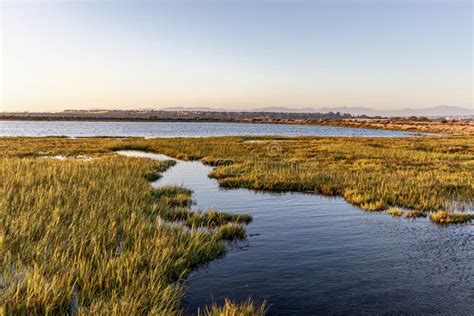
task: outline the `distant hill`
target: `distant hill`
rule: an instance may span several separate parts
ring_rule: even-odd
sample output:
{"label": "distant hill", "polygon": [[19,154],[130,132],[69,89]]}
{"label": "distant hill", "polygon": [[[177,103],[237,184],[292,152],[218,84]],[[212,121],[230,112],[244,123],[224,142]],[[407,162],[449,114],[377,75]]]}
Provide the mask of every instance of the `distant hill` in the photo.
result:
{"label": "distant hill", "polygon": [[474,116],[474,110],[472,107],[471,109],[454,106],[440,105],[442,106],[437,106],[428,108],[418,109],[409,109],[409,108],[393,111],[387,111],[385,116],[438,116],[442,117],[455,116]]}
{"label": "distant hill", "polygon": [[272,112],[291,113],[311,113],[320,112],[319,110],[312,108],[300,108],[280,107],[261,107],[263,108],[258,108],[247,110],[245,111],[262,112]]}
{"label": "distant hill", "polygon": [[397,116],[402,117],[417,116],[438,117],[461,116],[474,116],[474,109],[453,106],[441,105],[432,107],[416,109],[417,108],[406,108],[398,110],[378,110],[367,107],[334,107],[312,108],[307,107],[303,108],[281,107],[265,107],[241,110],[237,109],[230,109],[203,107],[186,107],[182,106],[161,108],[160,110],[169,111],[199,111],[222,112],[253,112],[298,113],[322,113],[335,112],[346,113],[357,116],[357,115],[378,116]]}
{"label": "distant hill", "polygon": [[327,107],[315,109],[309,108],[295,108],[295,109],[283,107],[269,107],[256,109],[256,111],[275,112],[293,112],[297,113],[304,112],[312,113],[317,112],[323,113],[334,112],[347,113],[353,115],[382,116],[398,116],[402,117],[415,116],[437,116],[441,117],[454,116],[474,116],[474,109],[470,109],[461,107],[441,105],[439,106],[417,109],[413,108],[406,108],[398,110],[377,110],[366,107]]}
{"label": "distant hill", "polygon": [[176,106],[174,107],[169,107],[161,108],[158,110],[169,111],[211,111],[209,112],[216,111],[225,111],[227,110],[219,109],[215,109],[208,107],[188,107],[180,106]]}

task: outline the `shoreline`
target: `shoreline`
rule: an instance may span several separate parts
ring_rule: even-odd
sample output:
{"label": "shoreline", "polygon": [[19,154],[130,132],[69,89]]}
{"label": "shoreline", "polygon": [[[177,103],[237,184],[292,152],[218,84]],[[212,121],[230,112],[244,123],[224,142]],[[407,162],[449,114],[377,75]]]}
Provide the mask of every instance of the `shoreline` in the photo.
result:
{"label": "shoreline", "polygon": [[412,132],[419,132],[458,135],[474,135],[474,119],[456,120],[414,120],[389,118],[385,119],[373,118],[330,119],[322,119],[318,120],[310,119],[277,119],[269,118],[238,119],[228,118],[230,119],[219,118],[167,118],[145,117],[116,117],[111,116],[107,117],[87,116],[21,116],[11,115],[5,116],[0,114],[0,121],[62,122],[111,122],[176,123],[228,123],[251,124],[269,124],[292,125],[309,125],[372,129]]}

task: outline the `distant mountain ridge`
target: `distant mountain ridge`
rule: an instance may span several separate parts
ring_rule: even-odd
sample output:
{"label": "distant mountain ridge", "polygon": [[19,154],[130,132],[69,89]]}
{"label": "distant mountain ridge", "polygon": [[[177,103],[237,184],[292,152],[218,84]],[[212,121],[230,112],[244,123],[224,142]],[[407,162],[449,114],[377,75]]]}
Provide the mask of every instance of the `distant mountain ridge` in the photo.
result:
{"label": "distant mountain ridge", "polygon": [[407,108],[396,110],[378,110],[366,107],[334,107],[312,108],[307,107],[303,108],[277,107],[265,107],[241,110],[229,109],[219,109],[207,107],[186,107],[182,106],[176,107],[166,107],[158,110],[171,111],[199,111],[222,112],[271,112],[294,113],[322,113],[335,112],[346,113],[357,116],[357,115],[378,116],[397,116],[401,117],[416,116],[438,117],[461,116],[474,116],[474,109],[455,106],[440,105],[432,107],[416,109],[417,108]]}

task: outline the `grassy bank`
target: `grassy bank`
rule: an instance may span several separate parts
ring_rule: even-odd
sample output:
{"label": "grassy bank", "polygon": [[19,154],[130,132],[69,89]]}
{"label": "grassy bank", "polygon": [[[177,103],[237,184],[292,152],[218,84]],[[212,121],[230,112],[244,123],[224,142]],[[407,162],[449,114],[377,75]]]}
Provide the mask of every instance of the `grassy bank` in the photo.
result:
{"label": "grassy bank", "polygon": [[[118,139],[98,138],[77,139],[57,138],[0,138],[0,157],[24,157],[61,154],[66,156],[89,155],[112,155],[115,149],[134,149],[158,152],[177,158],[190,160],[201,159],[206,163],[215,166],[212,176],[218,180],[221,186],[232,188],[239,187],[280,191],[306,191],[332,196],[343,196],[347,201],[368,211],[379,211],[394,207],[425,213],[441,211],[450,213],[472,208],[474,192],[474,139],[469,136],[446,136],[440,137],[389,138],[305,137],[296,138],[274,137],[232,137],[153,139],[131,138]],[[472,216],[464,216],[464,220],[470,220]]]}
{"label": "grassy bank", "polygon": [[[110,148],[115,149],[128,147],[165,153],[171,156],[183,159],[202,159],[205,163],[216,166],[211,176],[218,180],[221,186],[231,188],[245,187],[251,189],[281,191],[299,191],[312,192],[330,196],[342,196],[349,202],[367,211],[382,211],[394,206],[409,211],[405,217],[421,217],[427,213],[441,211],[454,213],[472,209],[474,192],[474,138],[466,136],[447,137],[399,138],[382,139],[364,138],[249,138],[241,137],[194,139],[166,139],[126,141]],[[465,221],[472,220],[472,215],[460,217]]]}
{"label": "grassy bank", "polygon": [[[249,216],[234,216],[223,213],[194,213],[189,210],[190,191],[171,187],[155,190],[151,189],[147,181],[170,166],[171,162],[157,162],[146,159],[118,157],[114,155],[97,154],[103,150],[96,150],[92,160],[69,159],[65,160],[15,157],[15,146],[11,145],[10,158],[0,159],[0,297],[4,313],[37,314],[51,313],[108,314],[140,314],[149,313],[165,315],[180,314],[183,289],[181,282],[196,267],[224,255],[227,246],[223,239],[230,240],[246,237],[242,224],[252,220]],[[234,310],[260,307],[244,305],[223,306],[222,310]],[[189,221],[187,230],[172,214],[186,214],[184,219]],[[88,154],[93,151],[87,149],[89,141],[83,140],[81,145]],[[214,306],[206,309],[213,314],[222,307]],[[167,222],[157,215],[168,214]],[[66,147],[57,146],[60,152]],[[55,140],[43,143],[50,145]]]}
{"label": "grassy bank", "polygon": [[462,135],[474,135],[474,120],[441,120],[415,119],[415,120],[408,118],[390,118],[388,119],[352,119],[330,120],[325,120],[315,123],[317,125],[322,125],[343,127],[376,129],[404,131],[411,132],[421,132],[441,134]]}

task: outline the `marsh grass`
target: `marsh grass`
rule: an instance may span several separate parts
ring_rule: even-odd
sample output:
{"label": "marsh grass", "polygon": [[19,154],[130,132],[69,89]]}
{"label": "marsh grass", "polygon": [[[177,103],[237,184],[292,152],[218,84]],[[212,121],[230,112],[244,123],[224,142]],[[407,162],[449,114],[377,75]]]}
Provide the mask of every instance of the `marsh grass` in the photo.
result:
{"label": "marsh grass", "polygon": [[445,211],[439,211],[437,212],[431,213],[429,216],[432,221],[437,223],[440,224],[458,224],[471,222],[474,218],[474,214],[469,214],[457,212],[458,213],[449,213]]}
{"label": "marsh grass", "polygon": [[402,209],[398,208],[391,208],[387,209],[386,213],[390,215],[399,217],[403,215],[403,213],[404,213]]}
{"label": "marsh grass", "polygon": [[[171,139],[146,139],[134,138],[118,139],[96,138],[78,139],[56,138],[0,138],[0,157],[32,157],[39,155],[63,155],[67,156],[88,155],[113,155],[112,150],[129,149],[159,152],[176,158],[192,160],[201,158],[207,163],[216,166],[211,175],[218,180],[221,186],[231,188],[243,187],[256,190],[313,192],[327,195],[344,196],[348,202],[368,210],[380,210],[394,206],[425,212],[430,212],[451,209],[451,204],[472,204],[474,193],[474,140],[470,137],[437,137],[380,139],[362,138],[339,138],[230,137],[190,139],[183,138]],[[268,149],[269,141],[280,149],[276,152]],[[267,142],[248,142],[252,139],[263,140]]]}
{"label": "marsh grass", "polygon": [[[393,215],[400,214],[389,209],[394,206],[413,210],[404,214],[410,218],[429,215],[432,221],[443,224],[467,222],[473,218],[468,213],[444,213],[455,205],[472,205],[474,193],[474,139],[470,137],[435,137],[388,139],[350,138],[311,138],[259,137],[254,139],[273,141],[270,149],[267,142],[249,142],[251,137],[152,139],[81,138],[75,139],[51,137],[47,138],[0,138],[0,274],[1,278],[0,299],[5,313],[28,314],[143,314],[148,313],[166,315],[181,314],[180,303],[183,293],[181,282],[193,269],[225,254],[227,240],[245,238],[244,226],[252,217],[212,211],[192,212],[189,208],[192,201],[190,191],[177,186],[152,190],[147,182],[157,178],[173,162],[154,162],[148,159],[117,157],[112,151],[126,149],[151,151],[186,160],[202,159],[215,167],[211,175],[224,187],[262,190],[311,192],[344,197],[348,202],[370,211],[388,210]],[[205,311],[210,315],[245,315],[264,313],[264,307],[252,303],[239,305],[229,301],[222,308],[215,306]],[[68,157],[89,156],[93,160],[66,159],[62,160],[42,159],[38,157],[57,155]]]}
{"label": "marsh grass", "polygon": [[223,166],[230,165],[234,163],[234,160],[230,159],[217,158],[205,157],[202,159],[202,163],[211,166]]}
{"label": "marsh grass", "polygon": [[214,215],[227,220],[214,220],[211,228],[202,229],[200,222],[185,230],[182,225],[165,225],[156,219],[165,208],[170,215],[167,219],[173,221],[194,214],[188,209],[191,191],[177,187],[170,187],[155,191],[149,185],[147,178],[165,170],[172,163],[102,154],[100,148],[92,161],[51,160],[28,158],[0,158],[0,274],[3,283],[0,289],[0,301],[5,314],[150,314],[170,315],[181,314],[180,303],[183,293],[182,281],[194,269],[225,254],[227,244],[223,241],[245,238],[245,230],[240,220],[226,215]]}
{"label": "marsh grass", "polygon": [[190,206],[192,202],[192,191],[188,189],[182,187],[172,186],[164,186],[157,189],[152,192],[152,198],[156,201],[160,208],[168,208],[166,209],[172,208],[172,210],[177,207],[182,207],[186,208]]}
{"label": "marsh grass", "polygon": [[168,160],[167,161],[163,161],[160,165],[153,168],[144,175],[145,179],[150,182],[156,181],[161,178],[161,173],[163,170],[163,168],[167,168],[175,165],[176,163],[176,161],[172,160]]}
{"label": "marsh grass", "polygon": [[113,155],[112,150],[127,149],[136,149],[162,153],[175,158],[190,160],[200,159],[215,167],[210,176],[216,179],[223,188],[246,188],[255,190],[312,192],[332,196],[342,196],[349,202],[368,211],[380,211],[394,206],[426,213],[453,209],[453,205],[472,205],[474,193],[474,138],[467,136],[445,136],[441,137],[389,138],[385,139],[340,137],[231,137],[152,139],[131,138],[121,139],[94,138],[82,139],[52,138],[0,138],[0,157],[34,156],[41,152],[48,155]]}
{"label": "marsh grass", "polygon": [[214,232],[219,239],[231,241],[234,240],[242,240],[246,238],[247,237],[245,228],[240,224],[230,222],[226,224],[224,224],[216,228]]}
{"label": "marsh grass", "polygon": [[225,225],[229,223],[244,224],[249,224],[252,220],[252,216],[248,214],[235,214],[215,211],[213,210],[203,212],[190,212],[189,216],[186,220],[186,225],[190,227],[197,227],[201,226],[210,227],[210,228]]}
{"label": "marsh grass", "polygon": [[192,211],[189,208],[192,202],[192,191],[182,187],[174,186],[164,186],[157,189],[152,192],[152,198],[156,201],[155,208],[151,211],[147,211],[150,213],[156,214],[166,221],[180,221],[189,228],[196,228],[201,227],[214,228],[231,223],[240,224],[249,224],[252,220],[252,216],[248,214],[236,214],[213,210],[201,211],[202,210]]}
{"label": "marsh grass", "polygon": [[260,316],[264,316],[267,310],[267,306],[265,302],[261,304],[257,304],[250,299],[245,302],[239,304],[231,300],[226,299],[224,305],[221,307],[214,303],[211,307],[206,308],[204,312],[198,312],[199,316]]}
{"label": "marsh grass", "polygon": [[404,218],[415,218],[426,217],[427,215],[427,214],[421,211],[412,210],[412,211],[405,212],[404,216],[406,217]]}
{"label": "marsh grass", "polygon": [[184,139],[161,139],[145,140],[151,150],[176,157],[187,157],[184,159],[203,159],[206,163],[216,166],[210,176],[216,179],[223,188],[247,188],[256,190],[313,192],[330,196],[342,196],[350,203],[368,211],[382,211],[395,206],[420,212],[425,214],[452,208],[452,205],[472,205],[474,193],[474,139],[465,136],[451,137],[396,138],[384,139],[358,138],[319,138],[315,137],[285,138],[290,141],[276,143],[274,137],[260,137],[279,147],[278,151],[270,150],[267,142],[248,142],[253,138],[241,137],[208,138],[192,140]]}
{"label": "marsh grass", "polygon": [[380,199],[375,201],[369,194],[362,194],[355,190],[346,190],[343,195],[346,200],[354,205],[358,206],[364,210],[369,212],[374,211],[383,211],[387,206],[384,200]]}

